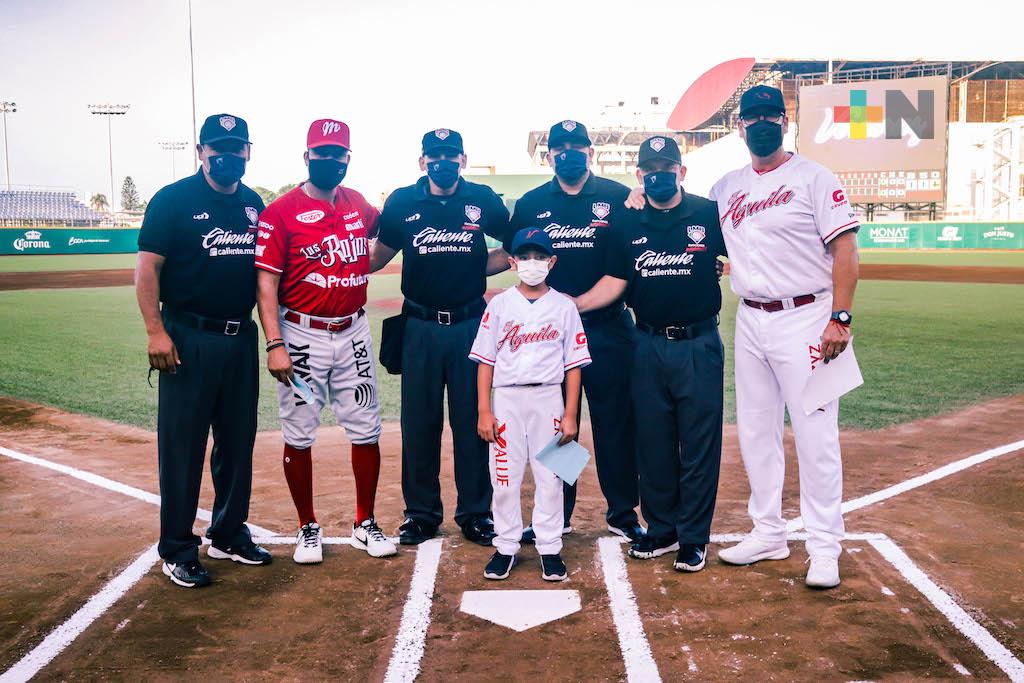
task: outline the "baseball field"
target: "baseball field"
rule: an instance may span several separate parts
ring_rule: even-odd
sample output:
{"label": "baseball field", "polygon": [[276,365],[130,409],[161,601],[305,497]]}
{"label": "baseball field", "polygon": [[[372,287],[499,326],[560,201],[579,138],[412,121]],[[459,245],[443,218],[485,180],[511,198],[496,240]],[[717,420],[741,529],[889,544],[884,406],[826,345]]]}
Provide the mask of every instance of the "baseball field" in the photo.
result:
{"label": "baseball field", "polygon": [[[519,554],[524,564],[497,590],[480,575],[491,551],[465,542],[449,520],[440,538],[381,561],[347,547],[354,492],[344,433],[327,417],[314,451],[316,504],[330,542],[323,565],[299,567],[290,558],[296,519],[281,469],[274,382],[263,374],[250,522],[276,560],[262,569],[207,561],[215,585],[196,592],[171,588],[157,565],[156,390],[148,386],[145,338],[130,284],[133,255],[0,258],[0,567],[0,680],[228,678],[379,680],[680,680],[684,679],[813,680],[941,679],[1024,680],[1024,252],[865,252],[855,308],[854,343],[866,384],[842,400],[846,531],[842,586],[826,593],[805,589],[795,453],[788,437],[784,512],[791,521],[791,558],[744,569],[714,562],[717,549],[749,530],[746,483],[733,424],[726,425],[721,482],[708,569],[682,576],[666,561],[636,562],[604,531],[603,504],[592,462],[581,479],[577,516],[563,552],[571,577],[555,591],[543,585],[529,547]],[[385,531],[394,533],[401,518],[398,378],[380,371],[385,453],[376,513]],[[374,275],[367,309],[377,338],[381,320],[400,308],[399,274]],[[734,422],[730,353],[735,302],[724,279],[727,423]],[[447,429],[442,485],[447,510],[454,508],[454,487]],[[196,529],[204,529],[213,497],[207,475]],[[495,597],[510,598],[496,624],[484,604]],[[490,279],[495,290],[513,282],[507,274]],[[581,443],[592,448],[589,425],[583,424]]]}

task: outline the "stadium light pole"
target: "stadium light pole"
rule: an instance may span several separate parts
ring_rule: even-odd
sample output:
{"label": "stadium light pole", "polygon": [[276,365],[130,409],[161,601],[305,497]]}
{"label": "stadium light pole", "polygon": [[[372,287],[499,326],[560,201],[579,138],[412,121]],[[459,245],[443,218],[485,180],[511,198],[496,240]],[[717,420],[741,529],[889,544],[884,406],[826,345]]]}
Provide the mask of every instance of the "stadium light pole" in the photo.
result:
{"label": "stadium light pole", "polygon": [[5,157],[6,179],[7,190],[11,191],[11,177],[9,159],[9,153],[7,131],[7,114],[17,112],[16,102],[0,101],[0,110],[3,116],[3,129]]}
{"label": "stadium light pole", "polygon": [[172,183],[176,178],[175,153],[178,151],[184,150],[188,148],[188,143],[183,141],[161,141],[159,144],[163,150],[170,151],[172,174]]}
{"label": "stadium light pole", "polygon": [[130,106],[126,104],[101,104],[97,105],[91,104],[87,106],[91,114],[103,116],[107,117],[108,127],[108,149],[109,161],[110,183],[111,192],[110,203],[111,213],[114,213],[115,202],[112,148],[112,132],[111,121],[114,116],[125,115]]}
{"label": "stadium light pole", "polygon": [[[187,0],[188,20],[189,56],[192,110],[193,136],[192,146],[194,151],[197,145],[197,121],[195,91],[194,52],[193,43],[192,20],[192,4],[191,0]],[[193,172],[198,172],[198,162],[197,153],[193,152]]]}

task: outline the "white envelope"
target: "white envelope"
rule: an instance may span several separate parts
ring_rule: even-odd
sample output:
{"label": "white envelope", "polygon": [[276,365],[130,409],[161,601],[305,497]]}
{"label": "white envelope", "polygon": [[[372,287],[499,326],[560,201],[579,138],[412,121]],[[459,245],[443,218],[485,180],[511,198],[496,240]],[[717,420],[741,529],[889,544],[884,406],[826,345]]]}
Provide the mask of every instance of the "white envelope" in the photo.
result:
{"label": "white envelope", "polygon": [[813,370],[806,383],[802,397],[803,409],[807,416],[864,383],[854,352],[852,336],[849,345],[838,357],[827,364],[821,363]]}

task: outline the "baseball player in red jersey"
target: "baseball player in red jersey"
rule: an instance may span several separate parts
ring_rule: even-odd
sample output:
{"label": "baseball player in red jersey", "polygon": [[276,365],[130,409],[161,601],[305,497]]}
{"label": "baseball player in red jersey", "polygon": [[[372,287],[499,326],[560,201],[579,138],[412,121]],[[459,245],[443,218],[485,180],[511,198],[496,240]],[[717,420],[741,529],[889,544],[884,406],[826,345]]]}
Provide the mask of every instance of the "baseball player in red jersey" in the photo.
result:
{"label": "baseball player in red jersey", "polygon": [[352,531],[352,545],[377,558],[395,554],[396,548],[375,523],[373,509],[380,468],[379,438],[381,431],[375,364],[370,331],[364,311],[369,269],[368,240],[376,234],[379,212],[356,191],[341,186],[350,158],[349,126],[339,120],[325,119],[314,121],[308,131],[305,157],[310,179],[272,202],[260,216],[256,250],[259,313],[267,341],[268,369],[279,382],[278,391],[284,444],[283,465],[300,524],[293,560],[301,564],[322,562],[322,531],[313,510],[311,446],[315,440],[321,408],[328,402],[351,442],[351,455],[356,487],[356,515]]}

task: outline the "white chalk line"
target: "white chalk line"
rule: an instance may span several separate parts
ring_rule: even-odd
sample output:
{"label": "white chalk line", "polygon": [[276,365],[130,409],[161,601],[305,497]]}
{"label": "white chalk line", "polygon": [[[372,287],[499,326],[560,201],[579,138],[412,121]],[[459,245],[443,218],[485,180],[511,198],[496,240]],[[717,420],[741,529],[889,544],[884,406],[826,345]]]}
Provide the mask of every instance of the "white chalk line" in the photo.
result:
{"label": "white chalk line", "polygon": [[442,547],[442,539],[432,539],[419,544],[409,591],[405,602],[398,632],[384,679],[384,683],[411,683],[419,675],[421,662],[425,649],[426,634],[431,620],[430,616],[433,600],[433,595]]}
{"label": "white chalk line", "polygon": [[[1024,449],[1024,439],[984,451],[955,461],[928,472],[864,496],[847,501],[842,504],[842,515],[846,514],[883,501],[962,471],[1000,456]],[[801,516],[787,522],[787,530],[794,531],[804,528]]]}
{"label": "white chalk line", "polygon": [[628,572],[619,541],[615,538],[603,537],[598,540],[598,552],[616,631],[628,681],[635,683],[661,680],[639,613],[635,595],[628,577]]}
{"label": "white chalk line", "polygon": [[50,633],[32,650],[0,676],[0,683],[28,681],[65,649],[87,628],[105,612],[147,573],[159,558],[155,543],[111,580],[68,619]]}
{"label": "white chalk line", "polygon": [[899,546],[889,538],[869,540],[872,546],[902,574],[905,579],[912,585],[940,612],[946,617],[953,626],[972,642],[1014,682],[1024,682],[1024,664],[1005,647],[994,638],[991,633],[973,618],[919,568]]}
{"label": "white chalk line", "polygon": [[[160,561],[156,543],[139,556],[126,568],[113,578],[68,619],[56,628],[34,648],[0,676],[0,683],[8,683],[28,681],[65,649],[94,622],[98,619],[136,584]],[[286,536],[253,537],[255,542],[270,545],[291,545],[296,539]],[[321,540],[326,545],[351,545],[352,537],[326,537]],[[209,544],[208,540],[204,538],[204,544]]]}
{"label": "white chalk line", "polygon": [[[156,494],[80,469],[34,456],[0,446],[0,454],[16,460],[46,468],[81,480],[101,488],[119,493],[156,506],[160,506],[160,496]],[[253,524],[247,523],[253,533],[263,536],[275,536],[275,532]],[[212,521],[212,513],[208,510],[199,507],[197,511],[197,519],[204,521]]]}

